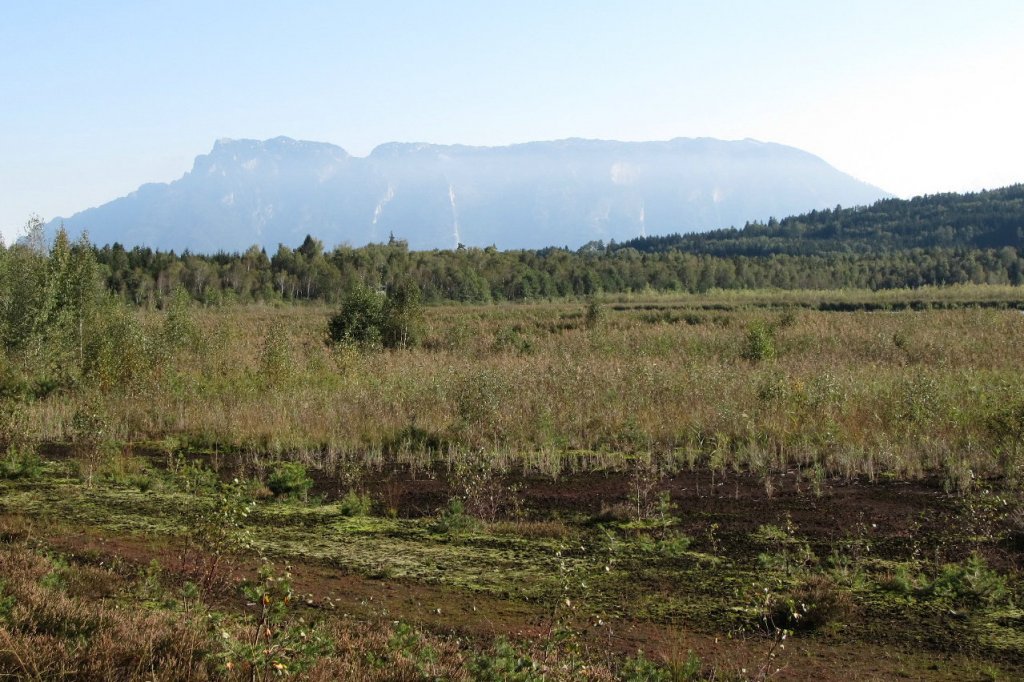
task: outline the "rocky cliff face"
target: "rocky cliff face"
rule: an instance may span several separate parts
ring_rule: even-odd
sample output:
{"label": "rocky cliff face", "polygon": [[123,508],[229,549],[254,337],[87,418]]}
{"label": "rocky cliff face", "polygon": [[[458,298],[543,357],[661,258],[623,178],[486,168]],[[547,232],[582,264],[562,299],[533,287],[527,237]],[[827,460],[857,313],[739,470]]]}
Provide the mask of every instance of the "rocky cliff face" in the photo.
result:
{"label": "rocky cliff face", "polygon": [[298,244],[308,232],[330,245],[348,243],[354,246],[387,239],[392,233],[417,249],[496,245],[501,248],[577,247],[591,240],[623,240],[642,235],[700,231],[832,206],[869,204],[887,194],[838,171],[819,158],[794,148],[749,140],[680,139],[637,143],[575,139],[497,147],[479,147],[392,143],[380,146],[365,158],[353,157],[335,145],[278,138],[266,141],[220,140],[179,180],[166,184],[147,184],[128,196],[61,220],[72,233],[88,229],[91,241],[194,251],[241,250],[256,243],[273,249],[279,243]]}

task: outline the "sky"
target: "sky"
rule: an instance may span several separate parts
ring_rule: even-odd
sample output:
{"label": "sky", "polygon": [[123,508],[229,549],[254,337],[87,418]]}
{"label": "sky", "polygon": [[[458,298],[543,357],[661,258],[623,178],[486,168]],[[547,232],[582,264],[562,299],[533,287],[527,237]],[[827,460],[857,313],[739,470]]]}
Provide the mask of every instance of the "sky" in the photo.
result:
{"label": "sky", "polygon": [[175,181],[219,138],[291,138],[331,142],[360,157],[389,141],[495,145],[576,137],[640,141],[684,137],[749,138],[792,145],[816,154],[841,170],[902,197],[949,191],[971,191],[1024,182],[1024,4],[1021,0],[749,1],[634,0],[306,1],[11,0],[0,7],[0,230],[8,244],[31,216],[64,217],[132,192],[142,183]]}

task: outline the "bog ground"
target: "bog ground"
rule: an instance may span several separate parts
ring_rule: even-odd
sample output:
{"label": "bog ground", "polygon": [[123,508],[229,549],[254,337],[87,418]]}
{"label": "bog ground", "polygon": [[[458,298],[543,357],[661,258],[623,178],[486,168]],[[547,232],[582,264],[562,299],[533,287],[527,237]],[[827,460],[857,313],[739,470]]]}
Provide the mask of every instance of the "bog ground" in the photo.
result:
{"label": "bog ground", "polygon": [[24,362],[9,365],[5,411],[0,508],[0,668],[28,679],[263,679],[290,672],[311,679],[1014,679],[1024,673],[1024,612],[1020,608],[1024,529],[1021,490],[1024,420],[1024,317],[1017,288],[980,286],[899,292],[760,292],[499,306],[427,307],[420,347],[397,351],[326,341],[326,307],[198,308],[184,304],[117,317],[118,353],[85,348],[95,358],[73,382]]}

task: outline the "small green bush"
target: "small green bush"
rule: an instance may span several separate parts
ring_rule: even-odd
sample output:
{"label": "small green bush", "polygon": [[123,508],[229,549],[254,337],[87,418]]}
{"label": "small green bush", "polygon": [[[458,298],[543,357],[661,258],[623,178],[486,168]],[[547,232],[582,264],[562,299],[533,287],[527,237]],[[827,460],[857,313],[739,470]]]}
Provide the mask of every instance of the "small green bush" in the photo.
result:
{"label": "small green bush", "polygon": [[418,346],[422,339],[422,313],[419,289],[410,282],[403,282],[390,288],[387,293],[379,293],[362,284],[355,285],[343,298],[340,311],[328,321],[328,337],[332,343],[352,343],[365,348],[405,348]]}
{"label": "small green bush", "polygon": [[313,481],[308,474],[305,466],[300,463],[279,461],[272,466],[267,481],[267,487],[278,497],[304,497],[312,486]]}
{"label": "small green bush", "polygon": [[433,525],[433,531],[441,533],[456,534],[477,528],[478,523],[475,519],[467,514],[463,500],[457,497],[452,497],[446,507],[442,509]]}
{"label": "small green bush", "polygon": [[968,605],[981,603],[990,606],[1002,603],[1009,599],[1011,594],[1006,577],[991,569],[983,557],[976,553],[964,562],[957,564],[946,564],[928,589],[935,596],[947,599],[954,603]]}
{"label": "small green bush", "polygon": [[363,284],[358,284],[349,291],[342,301],[340,311],[328,321],[328,336],[333,343],[353,343],[361,346],[372,347],[384,345],[382,330],[384,297]]}
{"label": "small green bush", "polygon": [[638,651],[636,655],[628,658],[621,669],[618,677],[625,682],[689,682],[703,679],[703,665],[701,659],[692,652],[688,652],[685,660],[671,661],[664,665],[652,661],[646,657],[642,651]]}
{"label": "small green bush", "polygon": [[545,678],[539,665],[529,657],[521,654],[505,638],[499,638],[491,651],[479,655],[470,663],[470,671],[474,680],[482,682],[539,682]]}
{"label": "small green bush", "polygon": [[763,321],[759,321],[752,324],[748,329],[742,355],[745,359],[755,362],[772,360],[776,357],[775,334],[772,326]]}
{"label": "small green bush", "polygon": [[772,619],[776,626],[796,631],[806,631],[818,629],[829,623],[843,621],[853,608],[853,598],[851,592],[838,586],[828,575],[812,575],[805,579],[795,588],[787,594],[776,599],[772,613]]}
{"label": "small green bush", "polygon": [[588,302],[584,317],[584,322],[587,329],[594,329],[601,325],[605,318],[605,310],[596,299],[591,298]]}
{"label": "small green bush", "polygon": [[373,502],[371,497],[367,494],[360,494],[353,490],[349,490],[339,503],[341,515],[348,517],[369,516],[372,511]]}
{"label": "small green bush", "polygon": [[0,462],[0,478],[13,479],[31,479],[37,477],[42,472],[42,462],[34,448],[30,447],[19,447],[11,446],[4,457]]}
{"label": "small green bush", "polygon": [[500,329],[496,332],[493,347],[496,352],[515,352],[524,355],[531,355],[537,350],[533,340],[521,325],[512,325],[514,326]]}

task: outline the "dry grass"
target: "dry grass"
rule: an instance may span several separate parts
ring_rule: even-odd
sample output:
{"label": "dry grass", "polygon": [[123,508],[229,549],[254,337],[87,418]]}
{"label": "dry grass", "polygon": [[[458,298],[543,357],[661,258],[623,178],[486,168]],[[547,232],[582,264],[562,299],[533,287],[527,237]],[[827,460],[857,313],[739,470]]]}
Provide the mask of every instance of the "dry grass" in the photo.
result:
{"label": "dry grass", "polygon": [[[271,667],[253,669],[250,663],[223,656],[223,632],[244,638],[253,626],[236,611],[213,611],[198,602],[187,607],[161,596],[167,586],[152,583],[152,575],[121,565],[121,573],[110,567],[68,563],[27,543],[25,524],[4,522],[0,560],[0,677],[24,680],[259,680],[279,677]],[[296,678],[315,682],[333,680],[372,680],[413,681],[426,679],[471,680],[480,665],[509,664],[500,657],[515,653],[512,659],[533,665],[537,676],[529,679],[574,680],[584,665],[589,679],[616,679],[609,668],[579,659],[575,653],[551,649],[543,642],[499,646],[435,635],[389,620],[366,622],[339,616],[301,626],[328,641],[328,648],[309,660]]]}
{"label": "dry grass", "polygon": [[[941,471],[958,487],[974,476],[1010,475],[1019,464],[999,457],[1005,435],[992,428],[994,415],[1024,396],[1024,315],[1013,309],[967,309],[884,312],[822,312],[797,306],[825,296],[822,292],[779,293],[780,310],[757,307],[754,293],[743,292],[712,299],[662,297],[610,307],[597,329],[586,329],[582,303],[429,308],[427,344],[415,351],[370,353],[323,343],[328,309],[247,307],[193,311],[202,341],[194,348],[179,349],[109,390],[49,398],[31,406],[43,439],[66,440],[71,419],[82,404],[99,404],[116,438],[126,441],[159,440],[171,435],[190,446],[285,454],[325,465],[352,456],[372,465],[386,456],[413,461],[485,451],[498,467],[523,466],[555,473],[580,461],[581,453],[605,465],[623,462],[622,454],[645,453],[679,464],[768,471],[817,466],[831,475],[912,476]],[[771,327],[776,357],[763,361],[748,360],[747,331],[757,323]],[[949,292],[933,290],[926,295],[947,303],[1009,294],[977,287]],[[146,337],[159,337],[159,313],[140,314]],[[854,303],[874,298],[875,294],[838,292],[837,299]],[[285,344],[277,354],[266,352],[270,342]],[[891,303],[896,295],[886,291],[877,301]]]}

